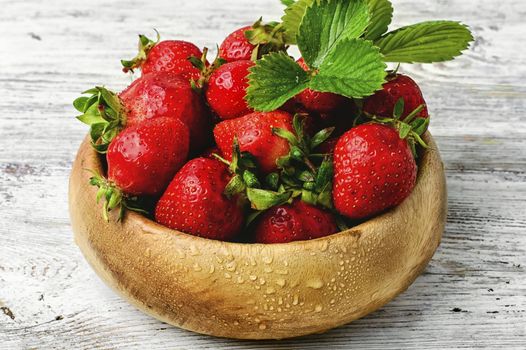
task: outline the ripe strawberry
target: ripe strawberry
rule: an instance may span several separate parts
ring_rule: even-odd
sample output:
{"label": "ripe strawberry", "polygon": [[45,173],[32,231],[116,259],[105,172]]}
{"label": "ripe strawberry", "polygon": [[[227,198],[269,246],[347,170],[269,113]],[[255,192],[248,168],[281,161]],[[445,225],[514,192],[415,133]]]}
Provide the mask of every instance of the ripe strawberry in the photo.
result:
{"label": "ripe strawberry", "polygon": [[108,175],[108,180],[115,184],[124,193],[134,195],[158,195],[166,188],[170,181],[187,159],[189,147],[189,134],[188,129],[184,123],[177,119],[169,118],[159,118],[148,120],[138,125],[127,127],[114,138],[107,151]]}
{"label": "ripe strawberry", "polygon": [[214,132],[215,140],[223,155],[228,160],[232,160],[232,148],[234,137],[237,137],[241,151],[246,151],[251,153],[255,157],[258,162],[260,170],[264,173],[269,173],[277,169],[276,160],[289,153],[290,147],[286,140],[273,134],[272,128],[280,128],[293,132],[292,119],[294,118],[288,113],[281,111],[275,111],[273,112],[263,113],[257,112],[235,119],[223,121],[216,125]]}
{"label": "ripe strawberry", "polygon": [[240,117],[251,112],[245,99],[246,91],[248,84],[247,76],[249,73],[249,68],[255,64],[251,61],[236,61],[223,65],[213,72],[209,80],[206,92],[206,97],[209,105],[214,112],[222,119],[231,119]]}
{"label": "ripe strawberry", "polygon": [[209,142],[211,127],[210,119],[205,106],[199,94],[194,91],[187,80],[182,77],[176,75],[160,73],[151,73],[143,76],[135,81],[125,90],[119,94],[119,96],[126,111],[126,125],[136,125],[148,119],[163,117],[168,117],[178,119],[187,125],[190,131],[192,150],[199,149],[207,145]]}
{"label": "ripe strawberry", "polygon": [[334,166],[333,199],[335,208],[342,214],[352,219],[361,219],[373,216],[399,204],[409,195],[415,186],[417,171],[417,166],[410,147],[407,140],[400,138],[399,132],[390,126],[378,124],[363,124],[350,130],[339,139],[334,152]]}
{"label": "ripe strawberry", "polygon": [[251,26],[243,27],[228,35],[221,45],[219,51],[219,57],[229,62],[244,60],[254,60],[259,58],[263,55],[275,51],[286,50],[284,34],[284,29],[275,22],[264,24],[261,19]]}
{"label": "ripe strawberry", "polygon": [[140,34],[139,39],[139,54],[133,59],[128,61],[122,59],[123,71],[133,71],[133,69],[140,68],[143,74],[147,74],[155,72],[169,73],[180,75],[187,79],[198,79],[201,72],[191,64],[188,58],[194,56],[200,58],[202,54],[201,50],[195,45],[189,42],[178,40],[171,40],[159,41],[159,39],[155,42]]}
{"label": "ripe strawberry", "polygon": [[200,95],[193,90],[189,82],[181,76],[161,73],[150,73],[139,78],[118,95],[102,87],[96,87],[83,93],[92,95],[88,97],[82,96],[74,101],[75,108],[83,114],[77,117],[80,121],[91,126],[90,134],[92,138],[92,144],[98,152],[105,153],[111,141],[124,127],[137,125],[151,119],[166,117],[180,120],[189,128],[192,151],[200,150],[209,143],[211,131],[211,120],[206,107]]}
{"label": "ripe strawberry", "polygon": [[256,46],[250,43],[245,34],[247,31],[252,29],[252,26],[246,26],[235,31],[226,37],[219,49],[219,57],[229,62],[244,60],[251,60],[252,55],[253,51]]}
{"label": "ripe strawberry", "polygon": [[232,239],[241,231],[244,220],[243,206],[236,197],[228,198],[223,193],[231,177],[227,167],[219,161],[205,158],[197,158],[187,163],[176,175],[159,201],[155,210],[155,218],[157,222],[170,228],[182,231],[191,234],[207,238],[227,241]]}
{"label": "ripe strawberry", "polygon": [[[400,119],[402,120],[421,105],[426,105],[421,90],[414,80],[407,76],[400,74],[396,74],[393,78],[383,85],[383,89],[378,91],[373,95],[364,100],[363,111],[368,114],[388,118],[392,118],[396,103],[402,98],[404,102],[404,110]],[[429,118],[428,109],[425,106],[416,117],[423,118]]]}
{"label": "ripe strawberry", "polygon": [[285,243],[294,241],[307,240],[323,237],[336,233],[338,230],[334,216],[328,212],[299,200],[295,200],[292,204],[287,204],[271,208],[258,219],[255,230],[255,242],[267,244],[271,243]]}
{"label": "ripe strawberry", "polygon": [[[331,93],[314,91],[310,89],[306,89],[295,97],[296,101],[302,104],[307,110],[320,113],[327,113],[335,110],[341,107],[346,103],[348,99],[346,97]],[[302,57],[296,62],[306,71],[310,70]]]}

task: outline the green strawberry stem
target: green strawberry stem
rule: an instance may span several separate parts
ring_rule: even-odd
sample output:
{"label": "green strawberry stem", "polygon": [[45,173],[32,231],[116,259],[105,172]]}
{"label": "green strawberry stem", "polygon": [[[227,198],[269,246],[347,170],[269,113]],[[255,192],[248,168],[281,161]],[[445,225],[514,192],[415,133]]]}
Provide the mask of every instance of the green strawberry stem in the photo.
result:
{"label": "green strawberry stem", "polygon": [[211,65],[207,65],[207,57],[209,50],[206,46],[205,48],[204,46],[202,56],[199,58],[195,56],[190,56],[188,59],[193,66],[201,72],[200,77],[196,80],[192,79],[191,82],[192,89],[200,93],[208,82],[212,73],[220,67],[227,62],[227,61],[219,57],[219,48],[217,48],[217,53],[216,57]]}
{"label": "green strawberry stem", "polygon": [[147,58],[149,52],[160,40],[160,34],[155,28],[154,30],[157,36],[156,41],[150,39],[144,35],[140,34],[139,37],[138,49],[138,53],[135,57],[130,60],[120,60],[123,67],[123,72],[127,73],[130,72],[134,73],[134,69],[140,68],[143,63]]}
{"label": "green strawberry stem", "polygon": [[102,215],[105,221],[109,222],[109,214],[111,210],[119,209],[119,213],[117,221],[121,221],[124,217],[126,210],[129,210],[148,215],[148,212],[140,208],[134,207],[130,203],[134,199],[129,197],[124,193],[113,183],[105,178],[96,171],[85,169],[93,174],[89,181],[90,185],[99,187],[96,197],[97,204],[103,199],[103,204]]}
{"label": "green strawberry stem", "polygon": [[417,158],[418,154],[416,147],[416,143],[425,149],[429,147],[421,137],[426,131],[429,125],[430,118],[425,118],[417,117],[420,112],[425,108],[424,104],[420,105],[409,114],[405,118],[401,119],[404,109],[405,104],[403,98],[400,98],[395,105],[392,118],[379,117],[375,115],[371,115],[365,112],[363,113],[366,118],[380,124],[390,125],[399,131],[400,138],[407,140],[410,147],[415,158]]}
{"label": "green strawberry stem", "polygon": [[251,29],[245,32],[245,36],[250,43],[256,46],[252,53],[251,60],[256,61],[266,54],[279,51],[286,51],[288,47],[285,37],[284,32],[283,24],[278,22],[271,22],[264,25],[261,17],[260,19],[253,24]]}
{"label": "green strawberry stem", "polygon": [[332,160],[330,156],[322,155],[320,164],[320,155],[313,153],[313,150],[327,140],[333,132],[334,128],[323,129],[312,137],[308,136],[304,131],[304,127],[305,119],[298,114],[293,118],[293,126],[295,134],[284,129],[276,128],[272,130],[274,134],[288,141],[290,145],[290,150],[289,154],[277,160],[277,164],[281,171],[281,180],[284,184],[285,190],[292,191],[304,201],[313,205],[320,205],[328,209],[332,209]]}
{"label": "green strawberry stem", "polygon": [[124,127],[126,123],[126,114],[119,97],[111,91],[103,87],[96,87],[82,93],[89,94],[89,97],[83,96],[76,99],[73,103],[74,107],[83,114],[76,116],[78,120],[90,126],[90,135],[92,145],[97,152],[102,153],[106,153],[108,147],[111,142]]}

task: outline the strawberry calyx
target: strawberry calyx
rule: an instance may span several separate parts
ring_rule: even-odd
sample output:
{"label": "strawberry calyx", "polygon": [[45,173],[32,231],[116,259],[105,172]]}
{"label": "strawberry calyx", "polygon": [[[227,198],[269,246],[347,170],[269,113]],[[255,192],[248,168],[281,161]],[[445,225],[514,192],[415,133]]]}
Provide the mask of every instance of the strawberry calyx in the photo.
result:
{"label": "strawberry calyx", "polygon": [[302,118],[300,114],[296,114],[293,120],[294,133],[278,128],[273,129],[274,134],[287,140],[290,145],[290,153],[277,160],[278,169],[281,169],[280,179],[286,189],[293,192],[293,197],[301,197],[302,200],[313,205],[318,205],[328,209],[332,209],[332,182],[333,172],[332,157],[327,154],[322,154],[314,153],[314,150],[329,138],[333,132],[335,128],[327,128],[320,131],[311,137],[304,131],[305,127],[305,118]]}
{"label": "strawberry calyx", "polygon": [[224,194],[229,198],[242,193],[248,188],[257,187],[261,186],[260,182],[256,175],[257,167],[254,157],[248,152],[241,152],[237,138],[235,136],[233,143],[232,160],[228,161],[214,152],[213,157],[228,166],[229,171],[233,176],[225,188]]}
{"label": "strawberry calyx", "polygon": [[[272,207],[293,203],[297,198],[309,204],[322,207],[329,210],[338,218],[338,214],[333,210],[332,195],[333,163],[331,155],[314,153],[315,149],[329,138],[335,128],[324,129],[311,137],[304,131],[306,120],[303,115],[297,114],[293,120],[293,126],[294,132],[279,128],[273,128],[273,133],[289,142],[290,150],[288,154],[275,161],[281,171],[268,174],[264,179],[260,178],[255,158],[248,152],[240,152],[238,139],[234,137],[233,146],[232,161],[226,160],[214,153],[214,157],[228,166],[233,176],[225,188],[224,194],[230,198],[235,195],[242,197],[250,202],[251,211],[246,220],[247,227],[261,214]],[[343,219],[337,219],[338,225],[343,230],[348,227]]]}
{"label": "strawberry calyx", "polygon": [[219,57],[219,47],[217,50],[218,53],[212,64],[208,65],[207,57],[209,49],[204,46],[201,57],[192,56],[188,57],[188,61],[197,69],[200,71],[200,76],[198,80],[192,79],[190,81],[192,89],[198,92],[202,92],[202,90],[209,80],[212,73],[220,67],[227,62],[227,61]]}
{"label": "strawberry calyx", "polygon": [[130,60],[121,60],[121,65],[122,63],[124,73],[132,72],[133,73],[135,69],[140,68],[142,64],[146,61],[149,52],[160,40],[160,35],[158,31],[154,29],[156,33],[157,37],[155,42],[144,35],[140,34],[139,37],[138,49],[138,53],[135,57]]}
{"label": "strawberry calyx", "polygon": [[217,159],[228,166],[230,172],[233,176],[225,188],[224,194],[229,198],[237,195],[249,201],[253,210],[262,211],[270,208],[274,206],[286,203],[291,198],[292,193],[279,186],[279,178],[278,174],[274,173],[269,174],[262,182],[257,174],[259,173],[255,158],[248,152],[241,152],[237,138],[235,137],[233,143],[232,161],[229,161],[216,154],[212,155]]}
{"label": "strawberry calyx", "polygon": [[259,59],[264,55],[273,52],[282,51],[286,51],[288,47],[286,43],[285,31],[281,22],[271,22],[264,24],[262,18],[261,18],[253,24],[250,30],[245,31],[245,37],[251,44],[256,46],[253,51],[251,59],[255,61]]}
{"label": "strawberry calyx", "polygon": [[125,109],[121,102],[120,98],[113,92],[103,87],[96,87],[82,93],[91,95],[89,97],[83,96],[76,99],[73,103],[74,107],[83,114],[76,117],[79,121],[90,126],[90,135],[92,145],[97,152],[102,153],[106,153],[109,145],[126,124],[126,118]]}
{"label": "strawberry calyx", "polygon": [[426,106],[423,104],[419,106],[408,115],[406,117],[402,118],[405,103],[403,98],[400,98],[395,105],[392,118],[385,118],[363,112],[366,117],[374,122],[394,127],[399,133],[399,137],[408,141],[409,146],[410,146],[414,156],[417,157],[416,145],[418,144],[424,148],[428,148],[428,146],[422,138],[422,136],[427,130],[430,122],[430,118],[417,117]]}
{"label": "strawberry calyx", "polygon": [[89,181],[90,185],[98,187],[96,198],[97,204],[103,199],[102,215],[105,221],[109,222],[109,214],[112,210],[119,209],[119,212],[117,221],[121,221],[124,217],[126,210],[130,210],[144,214],[148,214],[148,212],[130,204],[138,199],[135,197],[131,197],[122,192],[115,184],[102,176],[98,172],[91,170],[87,170],[93,174]]}

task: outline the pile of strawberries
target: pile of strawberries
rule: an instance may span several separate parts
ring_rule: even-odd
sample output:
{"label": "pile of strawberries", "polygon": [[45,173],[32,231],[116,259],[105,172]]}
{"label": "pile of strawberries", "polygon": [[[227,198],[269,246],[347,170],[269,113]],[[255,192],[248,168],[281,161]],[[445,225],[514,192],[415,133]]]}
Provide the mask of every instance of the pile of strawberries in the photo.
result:
{"label": "pile of strawberries", "polygon": [[[275,111],[256,112],[246,100],[249,77],[256,62],[270,52],[286,52],[287,46],[273,24],[265,25],[258,21],[252,26],[240,28],[228,36],[219,48],[218,57],[210,64],[206,51],[189,42],[177,40],[152,41],[143,35],[139,36],[139,53],[134,59],[122,62],[125,72],[139,70],[143,73],[125,90],[116,94],[103,87],[91,88],[73,104],[83,114],[77,118],[91,127],[92,146],[106,158],[107,174],[92,173],[91,183],[99,188],[96,200],[102,200],[106,220],[111,211],[118,210],[122,220],[126,209],[145,213],[166,227],[206,238],[227,241],[266,243],[280,243],[317,238],[333,234],[398,205],[411,194],[416,182],[418,147],[426,147],[421,136],[428,128],[429,116],[420,88],[410,77],[389,70],[382,89],[363,99],[350,98],[336,94],[305,89]],[[310,70],[301,58],[297,62],[305,71]]]}

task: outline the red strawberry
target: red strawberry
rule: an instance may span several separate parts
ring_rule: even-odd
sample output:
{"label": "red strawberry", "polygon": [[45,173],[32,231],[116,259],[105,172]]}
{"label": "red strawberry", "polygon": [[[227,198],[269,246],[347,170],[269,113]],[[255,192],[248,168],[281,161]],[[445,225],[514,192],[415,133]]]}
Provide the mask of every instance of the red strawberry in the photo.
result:
{"label": "red strawberry", "polygon": [[367,218],[380,213],[401,203],[411,192],[415,186],[417,171],[417,166],[410,147],[407,140],[400,138],[398,131],[389,126],[378,124],[363,124],[352,129],[346,133],[339,139],[334,152],[334,166],[333,199],[335,208],[342,214],[352,219],[360,219]]}
{"label": "red strawberry", "polygon": [[240,117],[251,112],[245,99],[246,91],[248,84],[247,76],[249,73],[249,68],[255,64],[251,61],[236,61],[223,65],[213,72],[210,78],[206,92],[206,97],[209,105],[214,112],[222,119],[231,119]]}
{"label": "red strawberry", "polygon": [[243,227],[244,217],[243,208],[236,197],[229,199],[223,193],[231,177],[230,173],[225,165],[216,160],[204,158],[197,158],[187,163],[176,175],[159,201],[155,210],[155,218],[157,222],[170,228],[182,231],[191,234],[207,238],[227,241],[237,236]]}
{"label": "red strawberry", "polygon": [[126,128],[115,137],[109,146],[107,154],[108,172],[108,179],[125,193],[133,195],[158,195],[166,188],[170,181],[187,159],[189,147],[189,135],[188,128],[180,120],[171,118],[157,118]]}
{"label": "red strawberry", "polygon": [[194,56],[201,59],[202,52],[197,46],[189,42],[174,40],[167,40],[158,43],[148,53],[147,58],[141,66],[142,73],[145,74],[156,72],[179,74],[188,79],[198,79],[201,72],[188,61],[189,57]]}
{"label": "red strawberry", "polygon": [[232,157],[232,148],[234,137],[237,137],[241,151],[245,151],[249,152],[257,159],[261,171],[265,173],[269,173],[277,169],[276,160],[281,157],[287,155],[290,149],[289,143],[285,140],[273,134],[272,128],[281,128],[293,132],[292,122],[293,118],[290,114],[282,111],[264,113],[256,112],[237,119],[228,120],[218,123],[214,130],[214,135],[216,142],[224,157],[231,161]]}
{"label": "red strawberry", "polygon": [[338,231],[334,216],[330,213],[314,206],[308,204],[300,200],[296,200],[291,204],[287,204],[271,208],[258,219],[255,230],[255,241],[258,243],[285,243],[294,241],[315,239],[333,234]]}
{"label": "red strawberry", "polygon": [[147,119],[162,117],[167,117],[179,119],[187,125],[190,131],[192,149],[197,149],[201,148],[209,143],[211,124],[210,119],[205,106],[200,96],[191,87],[188,81],[183,77],[171,74],[157,73],[143,75],[143,76],[135,81],[125,90],[119,94],[119,96],[125,108],[126,118],[126,125],[135,125],[142,122]]}
{"label": "red strawberry", "polygon": [[201,59],[202,52],[197,46],[189,42],[178,40],[171,40],[159,41],[159,35],[156,42],[143,35],[139,35],[139,52],[137,56],[131,60],[121,60],[124,72],[133,71],[133,69],[140,68],[143,74],[147,74],[157,72],[168,73],[180,75],[187,79],[198,79],[201,73],[199,69],[195,68],[188,60],[189,57],[194,56]]}
{"label": "red strawberry", "polygon": [[226,38],[221,45],[219,51],[219,57],[229,62],[244,60],[250,60],[254,49],[256,45],[251,44],[245,36],[245,32],[252,29],[252,26],[246,26],[235,31],[226,37]]}
{"label": "red strawberry", "polygon": [[[404,99],[404,111],[401,117],[401,121],[421,105],[426,105],[421,90],[414,80],[407,76],[398,74],[383,85],[383,89],[378,91],[373,95],[364,100],[363,111],[369,114],[387,118],[393,117],[394,109],[396,104],[400,99]],[[426,107],[416,116],[422,118],[428,118],[429,115]]]}
{"label": "red strawberry", "polygon": [[[321,113],[327,113],[335,110],[339,108],[346,103],[348,99],[346,97],[331,93],[314,91],[310,89],[306,89],[295,97],[295,99],[310,111]],[[302,57],[296,62],[306,71],[310,70]]]}
{"label": "red strawberry", "polygon": [[273,22],[264,24],[261,19],[251,26],[247,26],[239,29],[228,35],[221,45],[219,51],[219,57],[229,62],[261,58],[261,56],[272,52],[286,49],[286,41],[284,35],[284,29],[279,26],[277,22]]}

